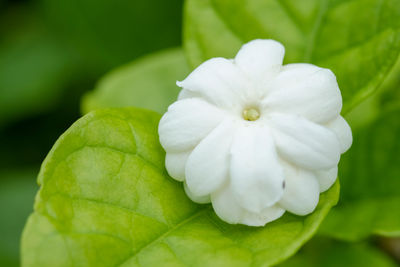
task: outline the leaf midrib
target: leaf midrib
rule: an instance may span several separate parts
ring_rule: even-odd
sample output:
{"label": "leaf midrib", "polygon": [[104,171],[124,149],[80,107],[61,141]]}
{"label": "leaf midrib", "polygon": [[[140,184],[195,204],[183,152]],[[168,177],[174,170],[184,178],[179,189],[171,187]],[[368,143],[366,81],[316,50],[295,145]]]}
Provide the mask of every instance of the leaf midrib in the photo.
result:
{"label": "leaf midrib", "polygon": [[167,236],[171,233],[175,231],[189,222],[195,219],[204,213],[205,213],[211,209],[210,205],[206,207],[195,212],[191,215],[185,219],[175,225],[156,238],[152,240],[145,245],[139,248],[127,257],[126,259],[121,262],[116,264],[116,266],[121,266],[137,255],[142,251],[163,239],[163,238]]}

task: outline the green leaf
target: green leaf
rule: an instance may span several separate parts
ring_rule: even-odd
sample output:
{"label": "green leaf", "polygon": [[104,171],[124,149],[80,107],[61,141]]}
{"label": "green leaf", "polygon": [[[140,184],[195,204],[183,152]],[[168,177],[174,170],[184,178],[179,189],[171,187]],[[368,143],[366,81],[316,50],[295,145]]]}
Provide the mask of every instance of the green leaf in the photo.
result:
{"label": "green leaf", "polygon": [[28,215],[32,212],[32,200],[37,189],[37,185],[35,181],[36,170],[26,169],[22,170],[2,171],[0,173],[0,212],[1,216],[0,223],[0,266],[15,267],[19,266],[19,250],[21,233]]}
{"label": "green leaf", "polygon": [[389,76],[387,78],[382,86],[383,88],[379,91],[381,92],[380,97],[380,102],[379,104],[386,109],[393,109],[397,107],[400,107],[400,92],[399,88],[400,84],[400,58],[399,56],[395,65],[392,69]]}
{"label": "green leaf", "polygon": [[117,69],[113,71],[102,79],[93,91],[89,93],[83,98],[82,107],[83,112],[86,113],[95,109],[109,107],[127,107],[132,106],[149,109],[161,113],[166,112],[168,106],[175,101],[179,92],[180,88],[176,86],[175,81],[185,78],[189,71],[182,49],[176,48],[149,55]]}
{"label": "green leaf", "polygon": [[393,110],[400,107],[400,90],[398,90],[400,83],[400,57],[398,57],[396,62],[385,79],[378,91],[357,106],[348,113],[346,115],[346,120],[351,126],[352,131],[355,132],[362,128],[367,126],[377,120],[381,113],[386,111]]}
{"label": "green leaf", "polygon": [[191,64],[193,68],[208,58],[219,56],[233,58],[242,44],[256,38],[271,38],[282,42],[286,48],[285,63],[300,62],[309,62],[319,66],[329,68],[336,74],[342,93],[344,101],[344,112],[348,111],[376,90],[383,81],[399,55],[400,43],[400,2],[396,0],[352,0],[348,1],[338,0],[311,0],[305,1],[285,0],[188,0],[185,11],[184,46]]}
{"label": "green leaf", "polygon": [[303,266],[312,267],[318,267],[322,266],[327,267],[353,267],[357,266],[368,267],[393,267],[398,266],[395,262],[382,251],[375,247],[367,243],[345,243],[322,238],[316,238],[318,239],[313,239],[304,246],[299,253],[282,264],[278,267],[299,267]]}
{"label": "green leaf", "polygon": [[288,214],[262,228],[226,224],[217,218],[211,206],[195,204],[186,197],[182,185],[168,176],[164,167],[164,153],[159,143],[157,132],[159,117],[156,113],[130,108],[94,110],[73,125],[57,142],[43,163],[38,180],[41,188],[36,198],[35,211],[30,217],[23,233],[22,250],[22,266],[210,266],[263,266],[277,263],[290,256],[313,235],[332,206],[336,204],[340,185],[336,184],[322,196],[314,213],[304,217]]}
{"label": "green leaf", "polygon": [[395,111],[383,113],[377,121],[354,136],[354,142],[351,149],[342,157],[339,169],[339,175],[342,186],[340,203],[328,216],[320,229],[322,234],[345,240],[359,240],[367,237],[372,234],[377,234],[387,236],[400,236],[400,152],[400,144],[398,140],[400,129],[400,108]]}

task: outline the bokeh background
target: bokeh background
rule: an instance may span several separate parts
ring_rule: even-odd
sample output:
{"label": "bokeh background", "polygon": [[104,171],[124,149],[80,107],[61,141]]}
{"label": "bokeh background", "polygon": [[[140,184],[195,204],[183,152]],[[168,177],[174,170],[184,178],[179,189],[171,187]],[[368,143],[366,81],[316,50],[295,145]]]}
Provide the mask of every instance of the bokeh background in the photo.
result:
{"label": "bokeh background", "polygon": [[56,140],[80,115],[80,98],[86,92],[94,88],[97,80],[106,73],[115,67],[131,61],[143,55],[162,49],[181,45],[182,13],[182,0],[15,0],[0,0],[0,266],[19,266],[19,241],[26,218],[32,210],[34,196],[37,190],[36,177],[42,161]]}

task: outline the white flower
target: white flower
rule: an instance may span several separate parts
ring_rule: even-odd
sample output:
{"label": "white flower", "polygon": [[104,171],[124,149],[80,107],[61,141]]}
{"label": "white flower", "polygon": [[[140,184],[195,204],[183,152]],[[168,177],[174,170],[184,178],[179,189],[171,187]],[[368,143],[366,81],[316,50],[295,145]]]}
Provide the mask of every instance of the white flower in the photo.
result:
{"label": "white flower", "polygon": [[178,181],[183,181],[186,193],[194,201],[200,203],[211,202],[216,214],[223,220],[229,223],[239,223],[254,226],[261,226],[282,216],[285,210],[298,215],[310,214],[317,206],[320,192],[327,190],[335,181],[340,154],[346,151],[352,143],[351,129],[340,114],[342,103],[341,94],[334,74],[329,70],[309,64],[290,64],[283,66],[284,48],[281,44],[273,40],[254,40],[244,45],[233,60],[221,58],[213,58],[203,63],[183,81],[176,84],[183,88],[177,102],[173,103],[160,121],[159,129],[160,141],[166,152],[166,167],[170,175]]}

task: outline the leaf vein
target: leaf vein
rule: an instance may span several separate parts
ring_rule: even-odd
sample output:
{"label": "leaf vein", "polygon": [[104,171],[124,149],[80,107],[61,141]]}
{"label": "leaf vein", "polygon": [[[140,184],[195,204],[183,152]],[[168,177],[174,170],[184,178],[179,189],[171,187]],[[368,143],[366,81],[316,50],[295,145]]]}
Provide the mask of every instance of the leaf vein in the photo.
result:
{"label": "leaf vein", "polygon": [[121,266],[142,251],[150,246],[155,244],[171,233],[183,226],[187,223],[195,219],[200,216],[204,213],[210,210],[211,206],[208,206],[208,207],[195,212],[187,218],[182,221],[171,228],[158,237],[152,240],[147,244],[138,249],[127,257],[125,260],[115,265],[117,266]]}

